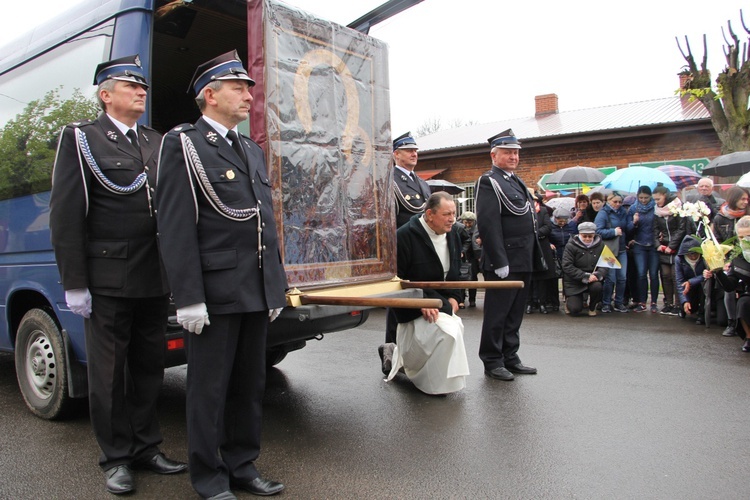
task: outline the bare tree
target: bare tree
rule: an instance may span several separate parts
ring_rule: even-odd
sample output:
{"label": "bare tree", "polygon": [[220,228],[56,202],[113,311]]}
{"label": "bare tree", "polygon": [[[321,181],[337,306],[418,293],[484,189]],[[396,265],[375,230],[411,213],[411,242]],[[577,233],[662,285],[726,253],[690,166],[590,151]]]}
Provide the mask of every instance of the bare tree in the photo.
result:
{"label": "bare tree", "polygon": [[417,129],[415,135],[418,137],[422,137],[436,132],[442,129],[441,119],[436,117],[432,117],[425,120]]}
{"label": "bare tree", "polygon": [[[693,99],[699,99],[707,109],[711,117],[712,124],[717,133],[722,145],[722,154],[738,151],[750,150],[750,110],[748,106],[748,97],[750,97],[750,63],[748,59],[748,41],[742,42],[742,53],[740,59],[740,40],[732,28],[731,21],[727,21],[729,38],[722,27],[722,33],[725,43],[724,52],[727,65],[717,78],[715,91],[712,85],[710,72],[707,68],[707,43],[705,33],[703,37],[704,55],[699,69],[692,53],[687,36],[685,38],[685,51],[676,37],[678,47],[688,66],[679,74],[684,76],[683,85],[680,91],[681,95],[688,95]],[[750,41],[750,32],[740,10],[740,17],[742,26]]]}
{"label": "bare tree", "polygon": [[[418,127],[415,136],[418,137],[422,137],[439,131],[443,129],[441,118],[433,117],[425,120],[422,125]],[[464,121],[458,118],[454,118],[447,124],[447,129],[453,129],[476,124],[475,120]]]}

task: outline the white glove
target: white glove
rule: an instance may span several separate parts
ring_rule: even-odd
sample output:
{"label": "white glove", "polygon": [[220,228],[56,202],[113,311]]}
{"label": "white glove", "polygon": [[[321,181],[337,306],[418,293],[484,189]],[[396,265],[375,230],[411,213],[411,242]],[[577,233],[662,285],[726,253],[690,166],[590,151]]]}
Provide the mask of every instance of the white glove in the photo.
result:
{"label": "white glove", "polygon": [[500,278],[503,279],[507,277],[509,273],[509,266],[505,266],[494,270],[496,275]]}
{"label": "white glove", "polygon": [[275,308],[277,309],[273,309],[269,310],[269,315],[270,321],[268,322],[273,322],[279,315],[283,309],[284,308]]}
{"label": "white glove", "polygon": [[182,326],[186,330],[192,333],[199,334],[201,333],[204,326],[210,325],[210,323],[205,303],[199,303],[177,309],[177,320]]}
{"label": "white glove", "polygon": [[65,297],[68,307],[72,312],[85,318],[89,318],[92,310],[92,298],[88,288],[84,288],[80,289],[65,290]]}

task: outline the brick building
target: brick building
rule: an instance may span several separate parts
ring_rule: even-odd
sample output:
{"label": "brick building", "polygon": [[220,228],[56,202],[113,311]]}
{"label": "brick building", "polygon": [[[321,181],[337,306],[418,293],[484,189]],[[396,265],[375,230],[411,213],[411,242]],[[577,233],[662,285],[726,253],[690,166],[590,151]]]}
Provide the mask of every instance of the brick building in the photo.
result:
{"label": "brick building", "polygon": [[[559,112],[557,94],[536,96],[536,114],[532,117],[481,124],[437,132],[417,139],[420,148],[417,172],[424,178],[446,179],[467,189],[462,197],[473,198],[473,186],[477,178],[491,166],[487,138],[511,127],[522,144],[521,159],[517,173],[528,186],[536,186],[543,174],[576,165],[625,168],[632,164],[651,162],[663,162],[667,164],[677,161],[694,160],[699,171],[704,165],[701,159],[710,159],[720,154],[720,142],[711,124],[709,115],[702,103],[674,97],[573,111]],[[474,201],[470,199],[462,209],[471,209]]]}

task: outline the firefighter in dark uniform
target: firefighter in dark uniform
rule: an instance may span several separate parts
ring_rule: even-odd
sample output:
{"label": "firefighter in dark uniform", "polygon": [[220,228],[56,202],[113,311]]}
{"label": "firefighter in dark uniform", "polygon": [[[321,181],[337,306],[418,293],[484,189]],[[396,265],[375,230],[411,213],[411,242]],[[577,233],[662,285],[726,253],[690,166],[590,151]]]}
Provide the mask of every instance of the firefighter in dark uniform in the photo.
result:
{"label": "firefighter in dark uniform", "polygon": [[534,255],[538,255],[534,201],[524,183],[515,173],[519,159],[520,143],[509,128],[488,140],[491,146],[492,169],[481,176],[477,183],[475,204],[477,221],[477,228],[483,249],[480,265],[484,278],[489,281],[506,280],[522,281],[525,287],[518,289],[487,289],[485,295],[484,314],[479,353],[487,375],[492,378],[508,381],[515,379],[513,374],[535,374],[537,370],[522,364],[517,354],[520,345],[519,330],[524,314],[531,274],[534,269]]}
{"label": "firefighter in dark uniform", "polygon": [[54,166],[50,208],[51,239],[70,311],[84,317],[91,424],[102,453],[99,463],[105,473],[107,490],[115,495],[135,490],[132,468],[143,468],[166,474],[184,471],[187,465],[167,459],[158,449],[162,439],[156,414],[157,400],[162,385],[169,290],[157,248],[156,222],[151,200],[155,184],[160,133],[136,122],[144,112],[148,87],[138,56],[130,56],[100,64],[96,70],[94,84],[99,86],[97,96],[104,112],[96,120],[70,124],[63,129]]}
{"label": "firefighter in dark uniform", "polygon": [[413,215],[421,215],[424,211],[426,202],[431,194],[430,186],[414,172],[418,158],[418,147],[414,138],[408,132],[393,140],[394,176],[394,188],[396,200],[396,224],[397,228],[407,223]]}
{"label": "firefighter in dark uniform", "polygon": [[273,321],[285,305],[286,276],[282,263],[274,216],[272,192],[263,152],[259,146],[237,131],[237,125],[248,118],[252,100],[250,89],[255,83],[248,75],[235,50],[199,65],[191,83],[202,116],[194,125],[186,124],[176,127],[165,135],[161,149],[157,196],[160,247],[177,309],[177,319],[184,326],[188,361],[187,390],[187,422],[189,465],[192,485],[203,498],[234,498],[230,486],[261,495],[274,495],[284,488],[283,484],[261,478],[254,463],[259,456],[263,397],[266,373],[266,340],[269,321]]}

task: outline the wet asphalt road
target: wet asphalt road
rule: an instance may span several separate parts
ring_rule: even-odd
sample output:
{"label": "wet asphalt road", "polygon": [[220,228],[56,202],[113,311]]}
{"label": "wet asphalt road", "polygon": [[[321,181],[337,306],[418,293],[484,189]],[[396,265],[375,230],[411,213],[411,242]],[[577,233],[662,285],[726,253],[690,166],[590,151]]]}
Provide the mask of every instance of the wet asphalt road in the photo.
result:
{"label": "wet asphalt road", "polygon": [[[521,360],[540,369],[538,376],[520,376],[512,383],[485,378],[477,353],[481,315],[481,308],[463,311],[471,373],[464,391],[444,397],[423,396],[406,379],[383,383],[376,350],[383,337],[384,313],[376,310],[362,329],[329,335],[292,354],[270,373],[265,404],[264,446],[258,466],[263,475],[287,484],[282,498],[473,498],[544,499],[571,498],[737,499],[750,497],[750,356],[739,351],[741,340],[723,338],[717,325],[707,329],[676,318],[647,313],[570,318],[560,313],[527,315],[522,330]],[[46,422],[29,414],[17,389],[12,356],[3,353],[0,357],[0,498],[109,498],[96,463],[98,452],[84,409],[79,416],[62,422]],[[171,457],[185,459],[184,389],[185,367],[168,369],[159,411],[165,440],[162,449]],[[196,498],[187,475],[167,477],[139,471],[136,497],[160,499]]]}

